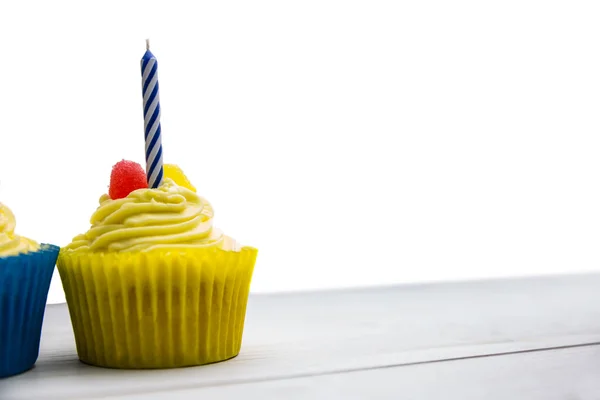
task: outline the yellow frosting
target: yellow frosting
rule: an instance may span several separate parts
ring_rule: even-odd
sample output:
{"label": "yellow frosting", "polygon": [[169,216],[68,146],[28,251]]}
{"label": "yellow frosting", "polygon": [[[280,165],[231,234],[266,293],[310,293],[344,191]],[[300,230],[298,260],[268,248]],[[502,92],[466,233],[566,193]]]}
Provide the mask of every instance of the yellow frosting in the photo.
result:
{"label": "yellow frosting", "polygon": [[38,250],[40,246],[37,242],[15,234],[14,232],[16,224],[16,220],[14,215],[8,207],[1,203],[0,204],[0,257],[22,254]]}
{"label": "yellow frosting", "polygon": [[106,194],[100,198],[100,205],[91,218],[91,227],[87,233],[75,237],[64,250],[101,252],[147,251],[159,248],[172,249],[179,249],[191,247],[220,247],[226,250],[240,250],[236,242],[212,226],[213,209],[208,201],[187,188],[178,185],[171,179],[165,178],[162,185],[155,189],[139,189],[132,192],[125,198],[113,200]]}

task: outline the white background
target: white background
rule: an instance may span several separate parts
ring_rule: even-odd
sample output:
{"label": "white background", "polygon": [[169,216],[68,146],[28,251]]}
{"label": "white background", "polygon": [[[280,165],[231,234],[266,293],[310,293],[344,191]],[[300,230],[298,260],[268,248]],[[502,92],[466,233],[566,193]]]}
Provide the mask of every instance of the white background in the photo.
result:
{"label": "white background", "polygon": [[[0,3],[0,200],[10,206],[18,217],[17,232],[38,240],[63,245],[85,230],[99,198],[107,189],[111,166],[123,158],[143,163],[144,145],[139,62],[148,36],[160,67],[164,162],[179,164],[216,210],[215,224],[240,241],[260,249],[252,291],[273,291],[600,270],[600,156],[600,38],[599,10],[592,1],[359,1],[343,0],[178,2],[174,1],[19,1]],[[60,281],[56,275],[48,301],[64,300]]]}

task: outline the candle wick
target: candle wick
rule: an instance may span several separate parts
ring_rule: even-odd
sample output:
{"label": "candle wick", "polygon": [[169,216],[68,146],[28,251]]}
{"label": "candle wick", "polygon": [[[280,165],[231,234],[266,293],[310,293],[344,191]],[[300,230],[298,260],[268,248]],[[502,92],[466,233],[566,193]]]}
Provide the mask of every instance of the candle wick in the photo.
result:
{"label": "candle wick", "polygon": [[149,40],[150,39],[146,39],[146,50],[149,50],[150,45]]}

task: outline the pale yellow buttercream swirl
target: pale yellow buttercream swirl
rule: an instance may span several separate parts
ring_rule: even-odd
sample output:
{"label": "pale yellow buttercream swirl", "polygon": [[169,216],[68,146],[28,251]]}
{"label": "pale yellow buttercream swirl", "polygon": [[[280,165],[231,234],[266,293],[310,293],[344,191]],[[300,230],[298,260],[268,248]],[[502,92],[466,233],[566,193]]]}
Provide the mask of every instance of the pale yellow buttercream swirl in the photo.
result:
{"label": "pale yellow buttercream swirl", "polygon": [[180,249],[192,247],[220,247],[226,250],[240,250],[235,241],[213,227],[213,208],[207,200],[186,188],[175,184],[173,180],[165,178],[161,186],[155,189],[139,189],[132,192],[125,198],[113,200],[107,194],[100,197],[100,205],[91,218],[91,228],[84,234],[76,236],[71,243],[64,248],[65,251],[117,252],[132,251],[146,251],[159,248],[168,249]]}
{"label": "pale yellow buttercream swirl", "polygon": [[15,234],[14,232],[16,224],[16,220],[14,215],[8,207],[1,203],[0,204],[0,257],[16,255],[37,251],[40,247],[38,243],[32,240]]}

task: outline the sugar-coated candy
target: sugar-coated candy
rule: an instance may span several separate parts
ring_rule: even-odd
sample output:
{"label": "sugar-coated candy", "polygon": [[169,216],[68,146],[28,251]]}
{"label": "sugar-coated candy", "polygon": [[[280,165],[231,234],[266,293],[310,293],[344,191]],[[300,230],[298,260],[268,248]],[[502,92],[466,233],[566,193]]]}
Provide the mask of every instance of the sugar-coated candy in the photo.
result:
{"label": "sugar-coated candy", "polygon": [[196,193],[196,188],[192,184],[183,172],[180,167],[174,164],[163,164],[163,173],[165,178],[169,178],[173,180],[177,185],[184,187]]}
{"label": "sugar-coated candy", "polygon": [[135,162],[126,160],[121,160],[112,167],[109,190],[109,197],[114,200],[127,197],[132,191],[143,188],[148,188],[148,186],[145,172],[141,165]]}

